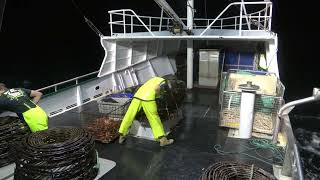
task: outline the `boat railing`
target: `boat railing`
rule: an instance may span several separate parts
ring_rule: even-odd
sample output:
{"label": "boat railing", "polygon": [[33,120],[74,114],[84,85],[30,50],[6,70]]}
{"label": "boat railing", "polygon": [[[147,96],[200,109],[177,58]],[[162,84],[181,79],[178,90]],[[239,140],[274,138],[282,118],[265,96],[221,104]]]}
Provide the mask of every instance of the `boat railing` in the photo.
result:
{"label": "boat railing", "polygon": [[96,75],[100,72],[99,71],[95,71],[84,75],[78,76],[74,78],[64,81],[47,86],[36,90],[42,92],[49,90],[49,92],[57,92],[59,88],[59,86],[65,88],[67,84],[69,87],[71,82],[72,85],[78,85],[81,80],[86,79],[89,77],[93,77],[91,76]]}
{"label": "boat railing", "polygon": [[319,88],[315,88],[314,87],[312,96],[305,98],[296,100],[285,104],[279,109],[278,113],[278,117],[275,126],[273,134],[273,142],[276,143],[278,139],[278,135],[279,133],[284,134],[286,135],[287,141],[284,160],[281,172],[283,175],[292,177],[292,179],[296,179],[303,180],[304,178],[303,172],[301,164],[299,152],[295,137],[294,136],[289,117],[289,113],[295,108],[295,106],[304,104],[317,101],[320,101],[320,90]]}
{"label": "boat railing", "polygon": [[95,71],[90,73],[83,75],[64,81],[57,83],[38,89],[36,89],[44,94],[39,103],[39,104],[45,111],[50,118],[71,110],[78,107],[95,100],[102,96],[112,92],[112,88],[111,90],[110,87],[105,87],[100,81],[107,82],[109,78],[96,78],[99,71]]}
{"label": "boat railing", "polygon": [[[111,36],[115,35],[114,32],[114,25],[118,25],[123,26],[122,31],[123,34],[126,35],[126,33],[133,33],[134,31],[134,27],[144,27],[150,34],[150,35],[154,36],[154,33],[150,30],[152,30],[152,17],[138,16],[133,10],[129,9],[123,9],[119,10],[114,10],[108,11],[108,12],[110,16],[110,23],[109,21],[110,26]],[[118,16],[122,16],[122,20],[113,20]],[[147,19],[150,20],[149,21],[148,27],[143,20]],[[127,27],[130,27],[130,31],[127,31]],[[137,19],[138,20],[138,24],[134,23]],[[130,20],[130,22],[127,21],[128,17]]]}
{"label": "boat railing", "polygon": [[[199,18],[194,18],[194,29],[204,29],[199,36],[203,36],[210,29],[230,29],[239,31],[239,36],[241,36],[241,32],[245,30],[248,31],[271,31],[272,6],[272,2],[236,2],[228,5],[217,17],[213,19]],[[159,31],[170,30],[174,23],[172,18],[167,17],[163,17],[163,10],[160,17],[150,16],[140,16],[136,14],[133,10],[129,9],[121,9],[119,10],[114,10],[108,11],[110,17],[110,21],[109,21],[111,36],[118,36],[116,35],[129,36],[133,33],[140,32],[149,32],[149,35],[155,36],[154,32]],[[240,15],[225,17],[228,13],[233,12],[235,7]],[[180,18],[185,23],[187,22],[187,18]],[[254,12],[249,12],[246,10],[252,9],[254,6]]]}
{"label": "boat railing", "polygon": [[[232,3],[227,6],[206,28],[205,30],[201,32],[200,36],[202,36],[218,22],[220,22],[220,24],[223,24],[223,21],[227,18],[221,18],[230,8],[234,6],[239,7],[240,15],[238,16],[229,17],[229,19],[233,19],[234,24],[232,25],[236,28],[235,29],[239,31],[239,36],[241,36],[243,30],[256,31],[256,30],[265,31],[271,31],[272,11],[272,3],[270,2],[235,2],[237,3]],[[247,13],[246,6],[248,5],[261,5],[265,6],[265,8],[256,12],[252,13]],[[243,19],[245,19],[246,23],[243,23]]]}
{"label": "boat railing", "polygon": [[284,116],[279,118],[283,125],[282,126],[281,132],[286,135],[286,139],[287,143],[285,148],[285,152],[282,166],[281,170],[281,174],[285,176],[292,177],[292,179],[297,180],[304,180],[304,176],[301,161],[300,155],[297,143],[295,138],[293,132],[288,114]]}

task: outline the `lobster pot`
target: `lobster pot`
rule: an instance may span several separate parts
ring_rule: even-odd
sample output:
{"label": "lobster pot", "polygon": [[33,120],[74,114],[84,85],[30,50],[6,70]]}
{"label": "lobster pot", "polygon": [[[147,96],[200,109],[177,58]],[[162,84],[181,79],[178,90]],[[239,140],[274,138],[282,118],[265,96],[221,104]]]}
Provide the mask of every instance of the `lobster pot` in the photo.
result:
{"label": "lobster pot", "polygon": [[98,100],[97,100],[99,112],[104,114],[109,117],[116,119],[122,119],[126,112],[130,104],[133,95],[129,94],[125,94],[121,93],[122,94],[113,94],[109,96],[107,96]]}
{"label": "lobster pot", "polygon": [[[272,135],[277,116],[277,113],[281,106],[283,98],[284,87],[280,81],[278,81],[276,86],[276,90],[275,95],[256,94],[254,99],[253,118],[253,123],[252,132]],[[221,126],[230,128],[239,129],[240,125],[240,115],[241,95],[241,91],[234,91],[227,88],[228,84],[228,75],[224,74],[221,85],[220,89],[219,100],[220,105],[219,124]]]}
{"label": "lobster pot", "polygon": [[[169,80],[171,85],[170,92],[166,93],[166,95],[156,99],[158,113],[162,122],[167,121],[176,121],[174,120],[178,118],[178,109],[180,109],[184,100],[186,93],[186,86],[184,82],[180,80]],[[143,110],[142,110],[136,115],[136,120],[140,121],[141,125],[146,126],[144,127],[149,127],[150,125],[146,116]]]}

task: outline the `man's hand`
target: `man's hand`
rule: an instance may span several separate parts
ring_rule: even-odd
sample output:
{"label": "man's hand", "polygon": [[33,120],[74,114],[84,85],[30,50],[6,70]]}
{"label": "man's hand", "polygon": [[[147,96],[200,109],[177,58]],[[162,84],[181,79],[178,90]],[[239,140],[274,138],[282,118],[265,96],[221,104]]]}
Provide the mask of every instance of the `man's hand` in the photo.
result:
{"label": "man's hand", "polygon": [[34,99],[31,100],[36,104],[38,104],[38,103],[40,100],[42,96],[42,93],[38,91],[32,90],[31,91],[30,97]]}

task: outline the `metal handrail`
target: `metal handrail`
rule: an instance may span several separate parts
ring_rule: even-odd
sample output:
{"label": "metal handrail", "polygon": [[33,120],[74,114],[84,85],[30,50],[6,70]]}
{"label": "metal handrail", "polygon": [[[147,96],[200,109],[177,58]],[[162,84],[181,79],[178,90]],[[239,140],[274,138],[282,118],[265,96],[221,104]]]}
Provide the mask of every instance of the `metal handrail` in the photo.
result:
{"label": "metal handrail", "polygon": [[[123,9],[119,10],[112,10],[107,12],[110,14],[110,20],[111,22],[109,22],[110,26],[112,26],[112,17],[112,13],[122,12],[124,25],[124,34],[126,34],[125,27],[126,26],[125,21],[125,12],[131,12],[140,22],[147,30],[152,36],[155,36],[154,33],[151,32],[151,31],[140,18],[133,10],[129,9]],[[112,31],[112,28],[111,29]]]}
{"label": "metal handrail", "polygon": [[[271,30],[271,20],[272,6],[272,2],[234,2],[236,3],[231,3],[214,19],[198,18],[194,18],[195,25],[197,22],[203,23],[201,22],[207,22],[207,25],[196,25],[194,29],[206,27],[206,29],[199,36],[203,36],[206,31],[211,28],[218,28],[222,29],[228,27],[235,27],[239,26],[239,35],[241,35],[242,28],[241,30],[242,25],[250,26],[250,24],[255,24],[248,21],[244,23],[242,21],[243,17],[250,20],[253,19],[258,23],[256,30]],[[122,25],[124,29],[124,34],[126,34],[126,27],[131,25],[131,33],[133,33],[133,27],[142,27],[146,28],[151,35],[155,35],[152,32],[152,28],[157,27],[159,28],[158,31],[162,31],[160,27],[171,27],[168,22],[173,19],[168,17],[144,16],[138,16],[133,10],[129,9],[121,9],[119,10],[112,10],[107,12],[110,14],[110,23],[109,21],[111,32],[111,36],[115,34],[120,34],[118,33],[113,33],[112,25]],[[242,14],[242,7],[245,5],[251,5],[266,5],[266,7],[258,11],[253,12],[249,14]],[[240,11],[241,11],[240,15],[236,16],[228,17],[220,17],[232,6],[236,6],[241,5]],[[122,21],[112,21],[112,15],[122,16]],[[224,21],[234,19],[234,23],[230,24],[223,24]],[[133,17],[137,18],[141,24],[137,24],[133,23]],[[160,20],[160,24],[151,24],[152,20]],[[218,21],[222,22],[217,27],[212,25]],[[129,17],[131,19],[131,23],[126,23],[126,17]],[[143,20],[148,20],[149,24],[148,26]],[[180,18],[185,22],[188,18]],[[237,23],[237,21],[240,17],[240,23]],[[125,13],[129,12],[133,14]]]}
{"label": "metal handrail", "polygon": [[[286,129],[288,137],[289,145],[290,146],[286,149],[293,151],[294,160],[297,161],[292,164],[296,167],[298,178],[303,180],[304,179],[300,159],[300,157],[296,141],[293,134],[292,133],[291,123],[289,122],[289,118],[288,114],[292,111],[295,106],[312,102],[320,100],[320,90],[319,88],[315,88],[314,87],[312,96],[290,102],[282,106],[278,112],[278,116],[276,120],[275,128],[274,128],[272,141],[277,144],[278,134],[280,130],[280,124],[281,120],[284,124],[287,124]],[[292,165],[291,166],[291,162],[285,162],[283,166],[284,169],[289,168],[289,170]],[[287,150],[286,155],[289,158],[290,153]],[[293,172],[292,169],[289,171]]]}
{"label": "metal handrail", "polygon": [[55,92],[57,92],[57,88],[60,84],[61,85],[74,81],[75,81],[75,84],[78,84],[78,80],[89,76],[94,74],[98,74],[99,72],[100,71],[96,71],[83,75],[77,77],[64,81],[51,85],[38,89],[36,90],[38,91],[42,91],[53,88],[55,89]]}
{"label": "metal handrail", "polygon": [[281,117],[280,118],[283,123],[284,131],[287,137],[287,142],[286,146],[285,155],[281,170],[281,174],[287,176],[291,176],[293,180],[294,179],[304,180],[304,176],[302,168],[302,166],[300,158],[300,154],[298,150],[298,147],[296,142],[288,115],[285,115]]}
{"label": "metal handrail", "polygon": [[273,135],[273,142],[276,142],[277,140],[278,135],[280,128],[280,119],[285,115],[289,114],[292,109],[297,105],[299,105],[303,104],[320,100],[320,91],[318,88],[314,88],[313,93],[313,95],[309,97],[293,101],[286,104],[281,107],[278,113],[278,117],[276,123],[275,129]]}
{"label": "metal handrail", "polygon": [[[264,9],[248,14],[246,14],[252,18],[257,18],[260,16],[253,16],[251,15],[258,14],[267,10],[267,8],[264,8]],[[151,18],[152,19],[159,19],[160,21],[161,17],[153,16],[148,16],[138,15],[138,17],[147,19]],[[209,21],[214,20],[217,18],[194,18],[195,21]],[[240,17],[239,15],[237,16],[233,16],[229,17],[219,18],[219,20],[223,20],[232,19]],[[122,9],[118,10],[114,10],[110,11],[107,12],[114,14],[115,15],[123,15],[122,13],[114,12],[117,11],[122,11]],[[173,19],[169,17],[164,17],[161,19],[171,20]],[[135,15],[128,14],[125,14],[125,15],[130,17]],[[187,18],[180,18],[183,20],[187,20]],[[109,22],[109,24],[115,22],[117,21],[112,21],[114,22]],[[134,10],[129,9],[132,11]],[[243,17],[245,17],[244,15]]]}
{"label": "metal handrail", "polygon": [[[168,17],[161,17],[163,18],[156,16],[150,16],[136,15],[140,18],[144,18],[147,19],[151,18],[152,19],[160,19],[158,20],[163,19],[171,20],[174,18]],[[212,20],[215,20],[215,18],[194,18],[195,21],[201,21],[201,20],[205,21],[210,20],[208,21]],[[119,9],[121,10],[117,10],[107,11],[110,13],[114,15],[123,15],[122,13],[114,12],[115,11],[121,11],[124,9]],[[248,16],[251,15],[258,14],[262,12],[266,11],[266,8],[263,9],[252,13],[247,14]],[[237,16],[233,16],[220,18],[219,20],[233,19],[237,17],[241,17],[239,15]],[[125,15],[130,17],[135,15],[128,14],[125,14]],[[187,18],[180,18],[183,20],[187,20]],[[132,9],[129,10],[133,11]],[[252,15],[251,17],[253,17]],[[258,17],[257,15],[256,17]],[[110,21],[109,23],[111,23]]]}
{"label": "metal handrail", "polygon": [[[210,23],[210,24],[200,35],[200,36],[204,36],[202,35],[209,29],[210,29],[213,24],[227,11],[230,7],[235,5],[239,5],[241,6],[240,11],[240,18],[241,16],[240,21],[241,21],[243,17],[244,17],[246,16],[242,16],[242,7],[243,5],[252,4],[259,4],[272,5],[272,2],[234,2],[236,3],[231,3],[216,17],[214,21]],[[272,15],[268,16],[271,17],[271,16]],[[241,28],[240,31],[241,33]],[[271,7],[270,9],[272,9]],[[241,22],[240,24],[242,24]]]}
{"label": "metal handrail", "polygon": [[[214,26],[214,25],[211,27],[230,27],[239,25],[239,23],[234,23],[236,24],[228,24],[224,25],[220,26],[222,25],[218,25]],[[137,24],[134,23],[130,24],[126,24],[126,26],[130,26],[132,25],[136,27],[143,27],[143,25],[141,24]],[[123,25],[122,21],[115,21],[109,24],[119,25]],[[164,25],[158,24],[160,25],[154,24],[148,25],[150,27],[160,27]],[[207,25],[195,25],[195,27],[207,27]],[[251,16],[251,18],[255,18],[257,16]],[[259,21],[262,22],[264,22],[264,20]],[[244,25],[248,24],[246,23],[244,24],[242,25]],[[208,20],[204,20],[202,21],[206,21]]]}

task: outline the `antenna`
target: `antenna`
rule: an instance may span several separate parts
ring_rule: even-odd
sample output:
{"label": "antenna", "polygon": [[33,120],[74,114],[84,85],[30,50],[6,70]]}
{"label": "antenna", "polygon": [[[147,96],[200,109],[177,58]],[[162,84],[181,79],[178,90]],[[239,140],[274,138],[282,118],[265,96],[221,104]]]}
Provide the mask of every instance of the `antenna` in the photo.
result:
{"label": "antenna", "polygon": [[89,19],[84,16],[83,16],[85,20],[85,21],[88,25],[98,36],[103,37],[104,36],[101,32],[92,22],[92,21],[89,20]]}
{"label": "antenna", "polygon": [[103,37],[104,36],[101,32],[92,22],[93,21],[91,21],[87,18],[79,7],[74,1],[75,0],[72,0],[73,5],[74,5],[79,12],[84,18],[85,21],[88,25],[99,37]]}
{"label": "antenna", "polygon": [[6,0],[2,0],[4,1],[0,1],[0,33],[1,31],[2,24],[4,12],[5,10]]}

